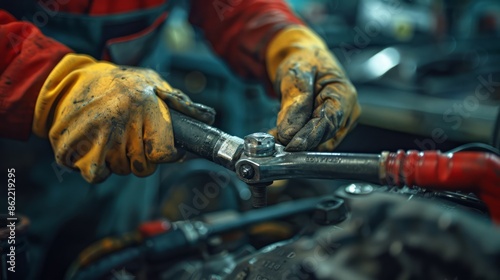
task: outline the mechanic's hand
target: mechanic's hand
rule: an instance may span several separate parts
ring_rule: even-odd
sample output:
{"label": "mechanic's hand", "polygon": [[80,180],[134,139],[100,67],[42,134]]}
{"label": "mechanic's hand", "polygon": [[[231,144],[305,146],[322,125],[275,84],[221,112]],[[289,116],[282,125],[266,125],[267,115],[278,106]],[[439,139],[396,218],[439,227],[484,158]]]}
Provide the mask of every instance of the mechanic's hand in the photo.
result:
{"label": "mechanic's hand", "polygon": [[299,26],[293,26],[280,31],[272,40],[266,52],[267,70],[277,92],[281,98],[281,109],[278,115],[277,128],[271,132],[279,142],[286,145],[286,151],[295,151],[310,150],[318,147],[319,150],[331,150],[338,145],[355,123],[361,111],[357,98],[356,90],[346,76],[341,66],[320,38],[305,27]]}
{"label": "mechanic's hand", "polygon": [[111,172],[123,175],[133,173],[139,176],[146,176],[154,173],[157,163],[174,161],[180,157],[174,145],[174,141],[170,117],[167,105],[185,114],[211,124],[215,115],[214,109],[198,104],[192,103],[188,97],[181,92],[174,89],[154,71],[146,69],[119,66],[106,62],[98,62],[86,55],[68,54],[56,66],[45,81],[36,104],[33,128],[34,133],[42,137],[49,137],[58,164],[78,170],[87,181],[93,183],[101,182],[109,176]]}

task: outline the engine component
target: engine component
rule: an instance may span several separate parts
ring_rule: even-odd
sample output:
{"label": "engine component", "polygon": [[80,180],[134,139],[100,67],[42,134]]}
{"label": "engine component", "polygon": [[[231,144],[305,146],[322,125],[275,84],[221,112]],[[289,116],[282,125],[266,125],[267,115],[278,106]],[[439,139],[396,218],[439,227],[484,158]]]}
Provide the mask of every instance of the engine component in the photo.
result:
{"label": "engine component", "polygon": [[[97,245],[91,246],[92,250],[85,250],[67,274],[69,279],[99,279],[108,273],[114,268],[127,265],[144,259],[151,262],[163,261],[194,250],[212,237],[243,228],[248,226],[267,221],[281,219],[303,213],[312,213],[320,202],[327,198],[321,197],[288,202],[236,215],[232,219],[221,221],[211,224],[207,224],[200,221],[180,221],[172,223],[169,227],[164,227],[165,231],[153,231],[160,234],[152,235],[149,229],[142,239],[133,238],[133,242],[129,242],[131,236],[136,236],[132,233],[124,235],[125,243],[130,246],[108,246],[110,242],[98,242]],[[118,238],[114,243],[121,243]],[[139,231],[144,232],[144,227]]]}
{"label": "engine component", "polygon": [[[500,246],[499,231],[483,221],[470,216],[449,212],[444,212],[436,205],[423,201],[408,201],[402,197],[384,195],[379,193],[368,196],[363,199],[356,199],[349,202],[349,208],[352,209],[349,221],[332,226],[320,228],[312,236],[303,236],[295,240],[273,244],[239,260],[232,273],[223,279],[383,279],[499,279],[500,269],[497,264],[500,259]],[[202,279],[196,277],[183,279]]]}
{"label": "engine component", "polygon": [[[225,215],[225,220],[211,219],[215,223],[209,224],[198,221],[176,222],[165,232],[156,235],[159,223],[155,226],[141,227],[142,231],[148,229],[140,247],[127,248],[95,260],[73,271],[71,279],[116,279],[117,273],[141,279],[176,279],[181,280],[228,279],[399,279],[402,275],[420,279],[453,279],[458,276],[468,279],[499,279],[500,268],[496,265],[500,259],[500,233],[486,219],[451,207],[444,212],[440,204],[430,203],[428,191],[371,186],[373,191],[353,194],[350,190],[359,189],[355,184],[341,188],[332,196],[287,202],[241,214]],[[293,238],[270,244],[258,250],[248,245],[243,245],[231,251],[223,250],[207,250],[205,248],[222,245],[213,240],[221,234],[244,228],[252,224],[294,216],[308,212],[316,222],[304,224],[300,233]],[[454,202],[443,202],[452,207]],[[368,190],[368,185],[361,185],[363,189]]]}
{"label": "engine component", "polygon": [[336,198],[325,200],[318,203],[312,218],[316,223],[322,225],[337,224],[345,220],[347,216],[347,209],[345,205],[343,200]]}

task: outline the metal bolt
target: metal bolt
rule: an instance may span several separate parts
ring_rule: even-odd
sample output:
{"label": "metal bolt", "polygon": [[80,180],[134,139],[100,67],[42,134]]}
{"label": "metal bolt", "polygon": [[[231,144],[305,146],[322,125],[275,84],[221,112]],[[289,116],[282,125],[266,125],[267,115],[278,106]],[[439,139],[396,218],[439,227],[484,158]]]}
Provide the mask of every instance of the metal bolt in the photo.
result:
{"label": "metal bolt", "polygon": [[339,223],[346,219],[347,215],[347,209],[342,199],[333,198],[327,199],[320,202],[316,206],[313,216],[313,220],[317,223],[322,225],[335,224]]}
{"label": "metal bolt", "polygon": [[261,157],[270,156],[274,154],[275,150],[275,140],[273,136],[269,134],[265,133],[255,133],[245,136],[244,141],[244,151],[247,156],[257,157]]}
{"label": "metal bolt", "polygon": [[345,188],[345,192],[356,195],[364,195],[372,193],[374,190],[373,186],[372,186],[368,184],[359,183],[355,184],[351,184],[349,185]]}
{"label": "metal bolt", "polygon": [[269,185],[269,183],[265,183],[263,184],[257,184],[251,185],[252,199],[252,206],[255,208],[261,208],[267,206],[267,188]]}
{"label": "metal bolt", "polygon": [[[254,134],[247,135],[244,139],[244,152],[246,156],[253,157],[261,157],[272,156],[275,151],[275,140],[273,136],[269,134],[265,133],[252,133]],[[271,183],[265,183],[263,184],[257,184],[251,185],[252,199],[252,203],[254,208],[259,208],[267,206],[267,186]],[[255,175],[252,167],[247,165],[242,165],[239,170],[241,176],[247,179],[251,179]]]}
{"label": "metal bolt", "polygon": [[244,178],[249,179],[253,178],[254,174],[254,170],[253,169],[250,165],[246,164],[242,164],[239,169],[240,175]]}

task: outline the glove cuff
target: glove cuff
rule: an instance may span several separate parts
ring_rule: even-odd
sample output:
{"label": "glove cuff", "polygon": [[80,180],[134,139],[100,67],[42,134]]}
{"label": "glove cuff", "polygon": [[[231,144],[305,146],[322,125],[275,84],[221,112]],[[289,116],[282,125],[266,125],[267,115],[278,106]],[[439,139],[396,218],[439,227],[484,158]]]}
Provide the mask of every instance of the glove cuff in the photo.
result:
{"label": "glove cuff", "polygon": [[271,41],[268,46],[265,55],[267,71],[269,77],[272,82],[274,82],[276,78],[276,74],[278,67],[286,57],[298,50],[308,48],[313,48],[328,49],[326,44],[320,37],[307,27],[299,25],[292,25],[278,32]]}
{"label": "glove cuff", "polygon": [[71,53],[64,56],[60,61],[53,69],[43,84],[36,102],[32,128],[33,133],[40,137],[47,138],[50,128],[52,125],[55,111],[58,105],[65,96],[69,93],[79,77],[79,74],[75,74],[75,71],[97,63],[95,59],[87,55],[75,54]]}

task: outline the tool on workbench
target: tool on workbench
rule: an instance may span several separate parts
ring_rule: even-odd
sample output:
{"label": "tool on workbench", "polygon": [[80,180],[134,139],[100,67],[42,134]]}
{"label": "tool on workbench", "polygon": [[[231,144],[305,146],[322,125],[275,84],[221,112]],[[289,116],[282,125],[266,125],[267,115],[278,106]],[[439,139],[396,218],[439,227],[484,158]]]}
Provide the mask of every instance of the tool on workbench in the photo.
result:
{"label": "tool on workbench", "polygon": [[273,136],[265,133],[256,133],[246,136],[244,140],[171,110],[175,142],[177,146],[221,165],[228,169],[235,171],[238,177],[252,187],[254,208],[265,206],[266,198],[266,187],[274,180],[296,178],[341,179],[350,179],[391,186],[415,186],[437,190],[469,191],[474,193],[487,204],[491,215],[495,221],[500,222],[500,158],[492,153],[476,152],[441,153],[440,151],[413,151],[383,152],[379,154],[300,152],[286,152],[284,146],[274,142]]}

